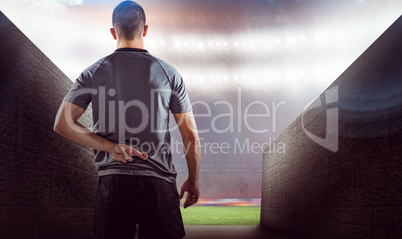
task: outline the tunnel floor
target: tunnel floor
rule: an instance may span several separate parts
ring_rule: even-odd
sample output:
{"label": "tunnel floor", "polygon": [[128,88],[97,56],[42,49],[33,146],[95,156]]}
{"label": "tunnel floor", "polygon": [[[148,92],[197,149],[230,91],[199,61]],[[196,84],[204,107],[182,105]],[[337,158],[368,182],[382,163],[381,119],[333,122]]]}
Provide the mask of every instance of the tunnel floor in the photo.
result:
{"label": "tunnel floor", "polygon": [[[264,229],[258,226],[222,226],[200,225],[185,225],[186,239],[294,239],[299,238],[282,234]],[[138,233],[135,238],[138,239]]]}
{"label": "tunnel floor", "polygon": [[276,232],[266,230],[258,226],[211,226],[201,225],[193,226],[187,225],[189,226],[185,226],[186,232],[187,234],[186,239],[292,239],[296,237],[285,236]]}

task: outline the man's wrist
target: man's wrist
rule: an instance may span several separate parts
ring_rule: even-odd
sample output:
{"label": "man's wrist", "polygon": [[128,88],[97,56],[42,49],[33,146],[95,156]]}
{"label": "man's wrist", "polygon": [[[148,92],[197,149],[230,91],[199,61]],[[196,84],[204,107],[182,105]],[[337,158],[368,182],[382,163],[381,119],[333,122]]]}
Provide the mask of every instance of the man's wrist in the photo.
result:
{"label": "man's wrist", "polygon": [[198,177],[188,177],[187,181],[190,183],[194,184],[198,184]]}
{"label": "man's wrist", "polygon": [[108,141],[106,147],[106,152],[110,154],[112,151],[115,143],[111,141]]}

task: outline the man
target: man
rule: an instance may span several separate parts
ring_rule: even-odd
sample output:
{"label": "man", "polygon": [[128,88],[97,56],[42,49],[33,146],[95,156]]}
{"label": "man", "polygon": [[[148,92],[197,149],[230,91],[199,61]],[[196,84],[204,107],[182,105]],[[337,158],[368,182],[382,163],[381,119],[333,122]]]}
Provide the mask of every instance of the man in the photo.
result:
{"label": "man", "polygon": [[[199,197],[198,180],[199,176],[200,146],[196,126],[192,112],[191,105],[184,83],[179,73],[171,66],[153,56],[144,49],[143,37],[147,34],[148,26],[145,21],[145,13],[141,6],[132,1],[124,1],[113,10],[113,28],[109,29],[117,44],[117,48],[114,53],[101,59],[83,72],[65,97],[56,117],[54,130],[59,134],[77,143],[94,149],[99,178],[96,200],[95,225],[95,238],[133,239],[138,223],[140,238],[184,238],[185,234],[179,206],[179,199],[187,192],[184,208],[195,204]],[[175,182],[176,174],[170,149],[169,112],[172,112],[181,134],[189,172],[188,179],[184,182],[179,196]],[[93,133],[77,121],[84,112],[91,101],[92,103],[93,117]]]}

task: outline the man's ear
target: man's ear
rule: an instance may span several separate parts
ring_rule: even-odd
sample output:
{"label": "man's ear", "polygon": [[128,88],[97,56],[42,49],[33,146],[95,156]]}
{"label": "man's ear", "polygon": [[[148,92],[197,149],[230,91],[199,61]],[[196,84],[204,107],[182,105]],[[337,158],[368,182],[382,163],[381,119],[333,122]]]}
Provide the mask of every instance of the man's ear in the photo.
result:
{"label": "man's ear", "polygon": [[148,29],[148,25],[145,25],[144,28],[143,36],[144,38],[147,34]]}
{"label": "man's ear", "polygon": [[117,36],[114,28],[110,28],[110,32],[115,40],[117,40]]}

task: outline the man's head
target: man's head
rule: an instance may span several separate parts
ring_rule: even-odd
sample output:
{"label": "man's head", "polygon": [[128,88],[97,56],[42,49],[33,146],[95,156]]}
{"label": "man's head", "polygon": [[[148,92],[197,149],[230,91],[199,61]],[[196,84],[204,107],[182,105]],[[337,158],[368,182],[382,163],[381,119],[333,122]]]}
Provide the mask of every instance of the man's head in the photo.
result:
{"label": "man's head", "polygon": [[117,37],[123,40],[130,41],[141,38],[141,37],[146,35],[147,27],[145,24],[146,22],[145,13],[143,9],[140,5],[135,2],[131,1],[123,1],[114,8],[112,20],[113,26],[111,30],[112,34],[115,38]]}

